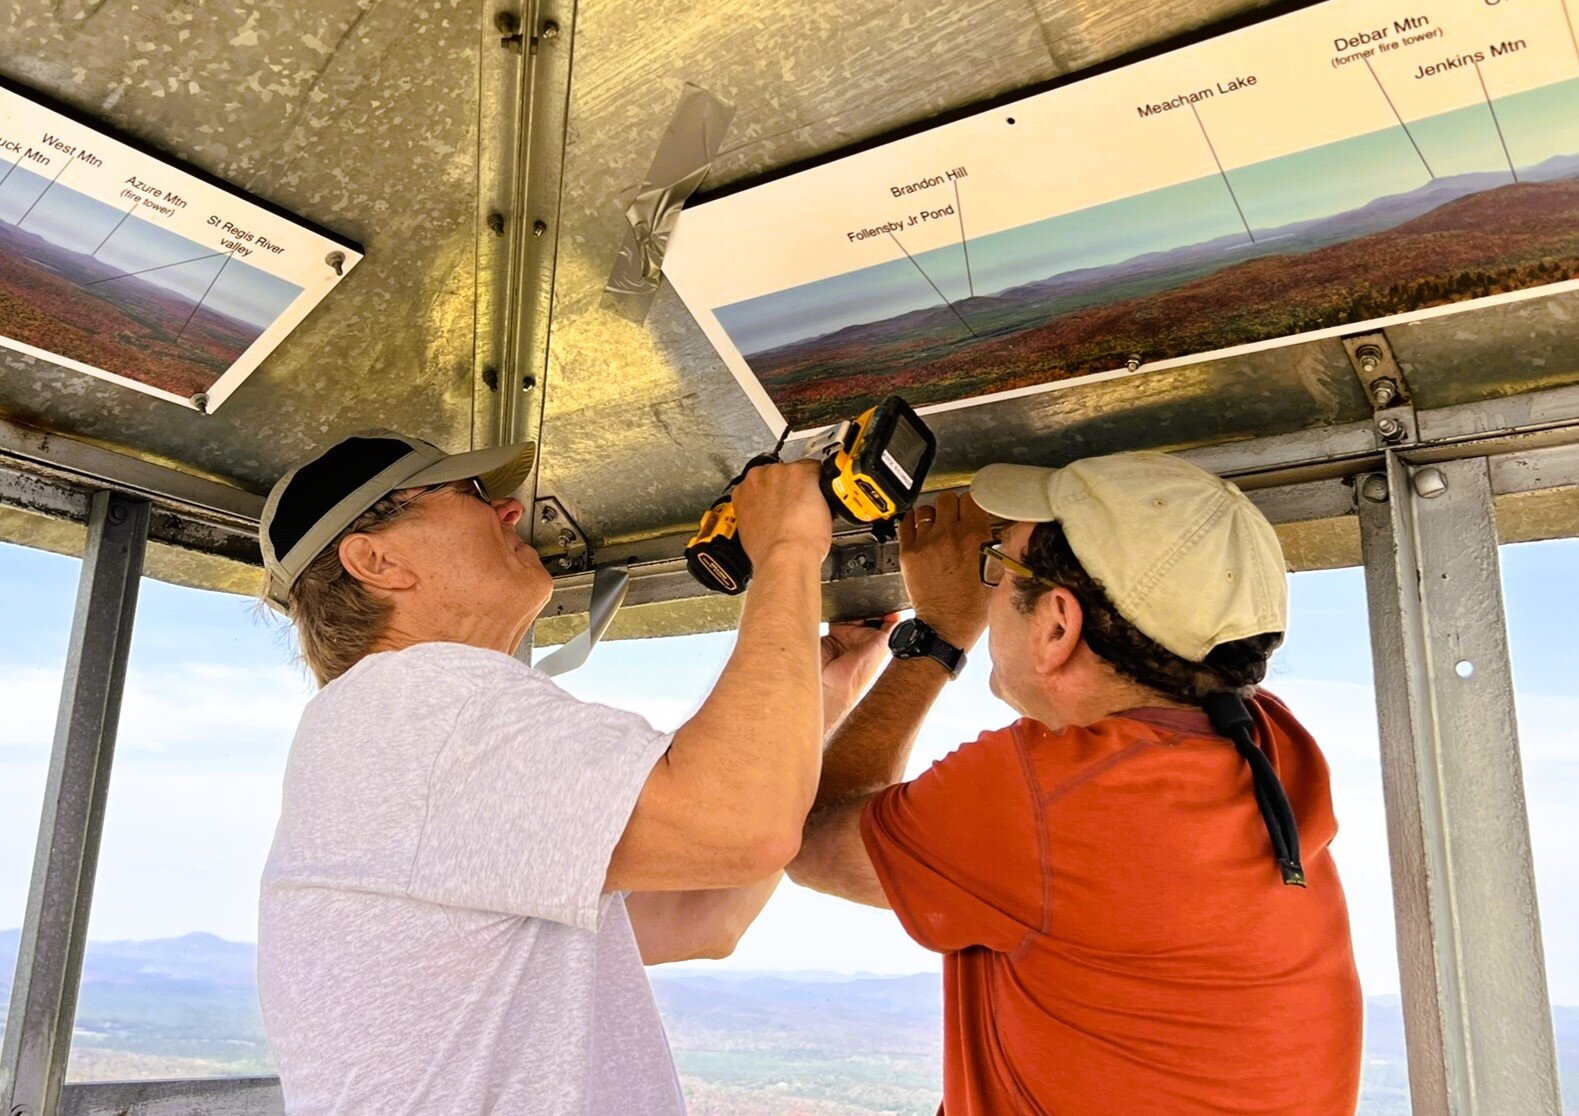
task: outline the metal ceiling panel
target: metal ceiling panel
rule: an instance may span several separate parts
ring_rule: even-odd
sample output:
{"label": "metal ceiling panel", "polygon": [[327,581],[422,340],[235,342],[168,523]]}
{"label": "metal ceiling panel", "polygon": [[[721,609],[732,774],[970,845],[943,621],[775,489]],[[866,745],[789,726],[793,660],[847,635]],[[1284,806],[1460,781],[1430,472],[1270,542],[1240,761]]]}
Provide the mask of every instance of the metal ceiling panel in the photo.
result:
{"label": "metal ceiling panel", "polygon": [[0,6],[0,69],[9,77],[274,204],[366,245],[368,258],[221,410],[207,417],[8,351],[0,354],[0,413],[264,489],[299,456],[350,430],[376,425],[397,427],[453,446],[467,446],[472,435],[473,224],[477,166],[477,7],[468,0],[254,0],[245,4],[198,4],[185,0],[8,0]]}
{"label": "metal ceiling panel", "polygon": [[[354,429],[390,425],[458,449],[541,424],[539,494],[557,498],[604,560],[667,552],[742,461],[774,440],[677,298],[664,289],[642,325],[602,308],[602,289],[625,233],[623,193],[641,180],[686,81],[733,103],[736,116],[704,190],[746,181],[1233,20],[1266,15],[1280,6],[1246,0],[803,0],[694,0],[657,7],[634,0],[541,0],[518,8],[505,0],[261,0],[225,5],[169,0],[0,0],[0,74],[367,247],[367,259],[218,413],[204,417],[12,352],[0,352],[0,417],[259,493],[297,458]],[[934,415],[942,446],[933,484],[959,484],[987,460],[1058,461],[1121,448],[1229,448],[1257,438],[1338,427],[1366,446],[1371,409],[1339,340],[1320,341]],[[1578,295],[1563,294],[1436,318],[1387,331],[1421,412],[1579,382]],[[655,605],[644,635],[727,624],[727,605],[700,600]],[[539,45],[556,52],[553,78],[518,98],[513,58],[540,61]],[[511,371],[533,374],[540,391],[515,394]],[[511,45],[495,17],[516,16],[523,37]],[[481,374],[489,362],[506,365],[498,394]]]}

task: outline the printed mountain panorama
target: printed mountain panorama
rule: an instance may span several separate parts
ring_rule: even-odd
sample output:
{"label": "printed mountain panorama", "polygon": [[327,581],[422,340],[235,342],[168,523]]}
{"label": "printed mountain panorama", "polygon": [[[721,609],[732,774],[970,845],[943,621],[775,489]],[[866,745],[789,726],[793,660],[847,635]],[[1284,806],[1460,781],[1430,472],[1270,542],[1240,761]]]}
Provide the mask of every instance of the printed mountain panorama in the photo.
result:
{"label": "printed mountain panorama", "polygon": [[[970,240],[718,308],[714,312],[775,404],[796,430],[829,423],[892,391],[921,407],[1120,369],[1132,352],[1151,362],[1199,355],[1567,281],[1579,278],[1579,154],[1564,152],[1579,143],[1579,80],[1510,97],[1498,110],[1513,151],[1505,156],[1485,104],[1312,149],[1227,172],[1234,204],[1221,176],[1213,175]],[[1387,193],[1374,187],[1414,181],[1420,185]],[[1547,152],[1527,163],[1519,152]]]}

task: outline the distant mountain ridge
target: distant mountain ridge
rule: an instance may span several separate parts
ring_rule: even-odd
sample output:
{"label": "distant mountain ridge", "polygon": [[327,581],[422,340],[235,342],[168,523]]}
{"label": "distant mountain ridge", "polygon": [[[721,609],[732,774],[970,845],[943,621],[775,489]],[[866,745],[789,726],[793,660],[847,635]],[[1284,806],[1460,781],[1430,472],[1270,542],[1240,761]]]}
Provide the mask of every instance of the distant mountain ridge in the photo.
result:
{"label": "distant mountain ridge", "polygon": [[[803,1110],[782,1105],[805,1100],[807,1112],[932,1114],[941,1082],[942,982],[938,972],[899,976],[657,969],[648,972],[686,1088],[696,1109],[742,1116]],[[89,942],[72,1053],[72,1075],[94,1079],[273,1072],[258,1012],[254,945],[196,932],[169,940]],[[1366,999],[1366,1085],[1358,1116],[1406,1116],[1408,1110],[1401,1003],[1396,994]],[[1579,1007],[1557,1007],[1553,1014],[1569,1107],[1579,1107]],[[20,938],[15,930],[0,931],[0,1006],[8,999]]]}

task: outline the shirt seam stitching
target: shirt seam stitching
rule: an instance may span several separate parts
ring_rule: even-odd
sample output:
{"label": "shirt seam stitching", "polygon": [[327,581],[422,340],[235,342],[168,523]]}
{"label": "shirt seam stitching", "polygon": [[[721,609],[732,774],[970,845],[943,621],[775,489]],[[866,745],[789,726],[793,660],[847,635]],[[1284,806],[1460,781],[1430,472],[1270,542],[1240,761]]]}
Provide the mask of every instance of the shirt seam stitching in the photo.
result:
{"label": "shirt seam stitching", "polygon": [[1013,961],[1022,959],[1038,935],[1046,937],[1050,930],[1050,878],[1052,869],[1046,839],[1046,830],[1025,742],[1020,726],[1011,727],[1015,748],[1030,800],[1032,822],[1035,828],[1037,846],[1038,872],[1041,888],[1039,928],[1028,929],[1019,944],[1010,956]]}
{"label": "shirt seam stitching", "polygon": [[1161,741],[1136,740],[1121,751],[1096,762],[1052,789],[1040,799],[1040,804],[1046,809],[1075,790],[1112,769],[1132,759],[1142,751],[1154,746],[1164,746],[1175,743],[1179,737],[1175,736]]}

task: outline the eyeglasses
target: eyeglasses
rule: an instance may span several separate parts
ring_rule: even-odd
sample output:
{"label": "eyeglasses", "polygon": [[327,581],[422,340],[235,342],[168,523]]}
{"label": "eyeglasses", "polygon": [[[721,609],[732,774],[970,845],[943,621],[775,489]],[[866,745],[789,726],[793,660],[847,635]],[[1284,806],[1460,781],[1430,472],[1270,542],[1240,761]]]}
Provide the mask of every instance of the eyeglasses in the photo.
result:
{"label": "eyeglasses", "polygon": [[1026,580],[1032,581],[1050,587],[1056,587],[1056,583],[1036,573],[1023,563],[1007,554],[995,543],[988,541],[980,547],[979,577],[983,584],[989,587],[997,587],[1002,581],[1006,571]]}
{"label": "eyeglasses", "polygon": [[470,478],[464,481],[448,482],[419,489],[415,494],[403,501],[398,502],[389,512],[391,517],[400,513],[419,501],[430,495],[447,490],[455,491],[480,500],[491,507],[493,503],[479,478]]}

